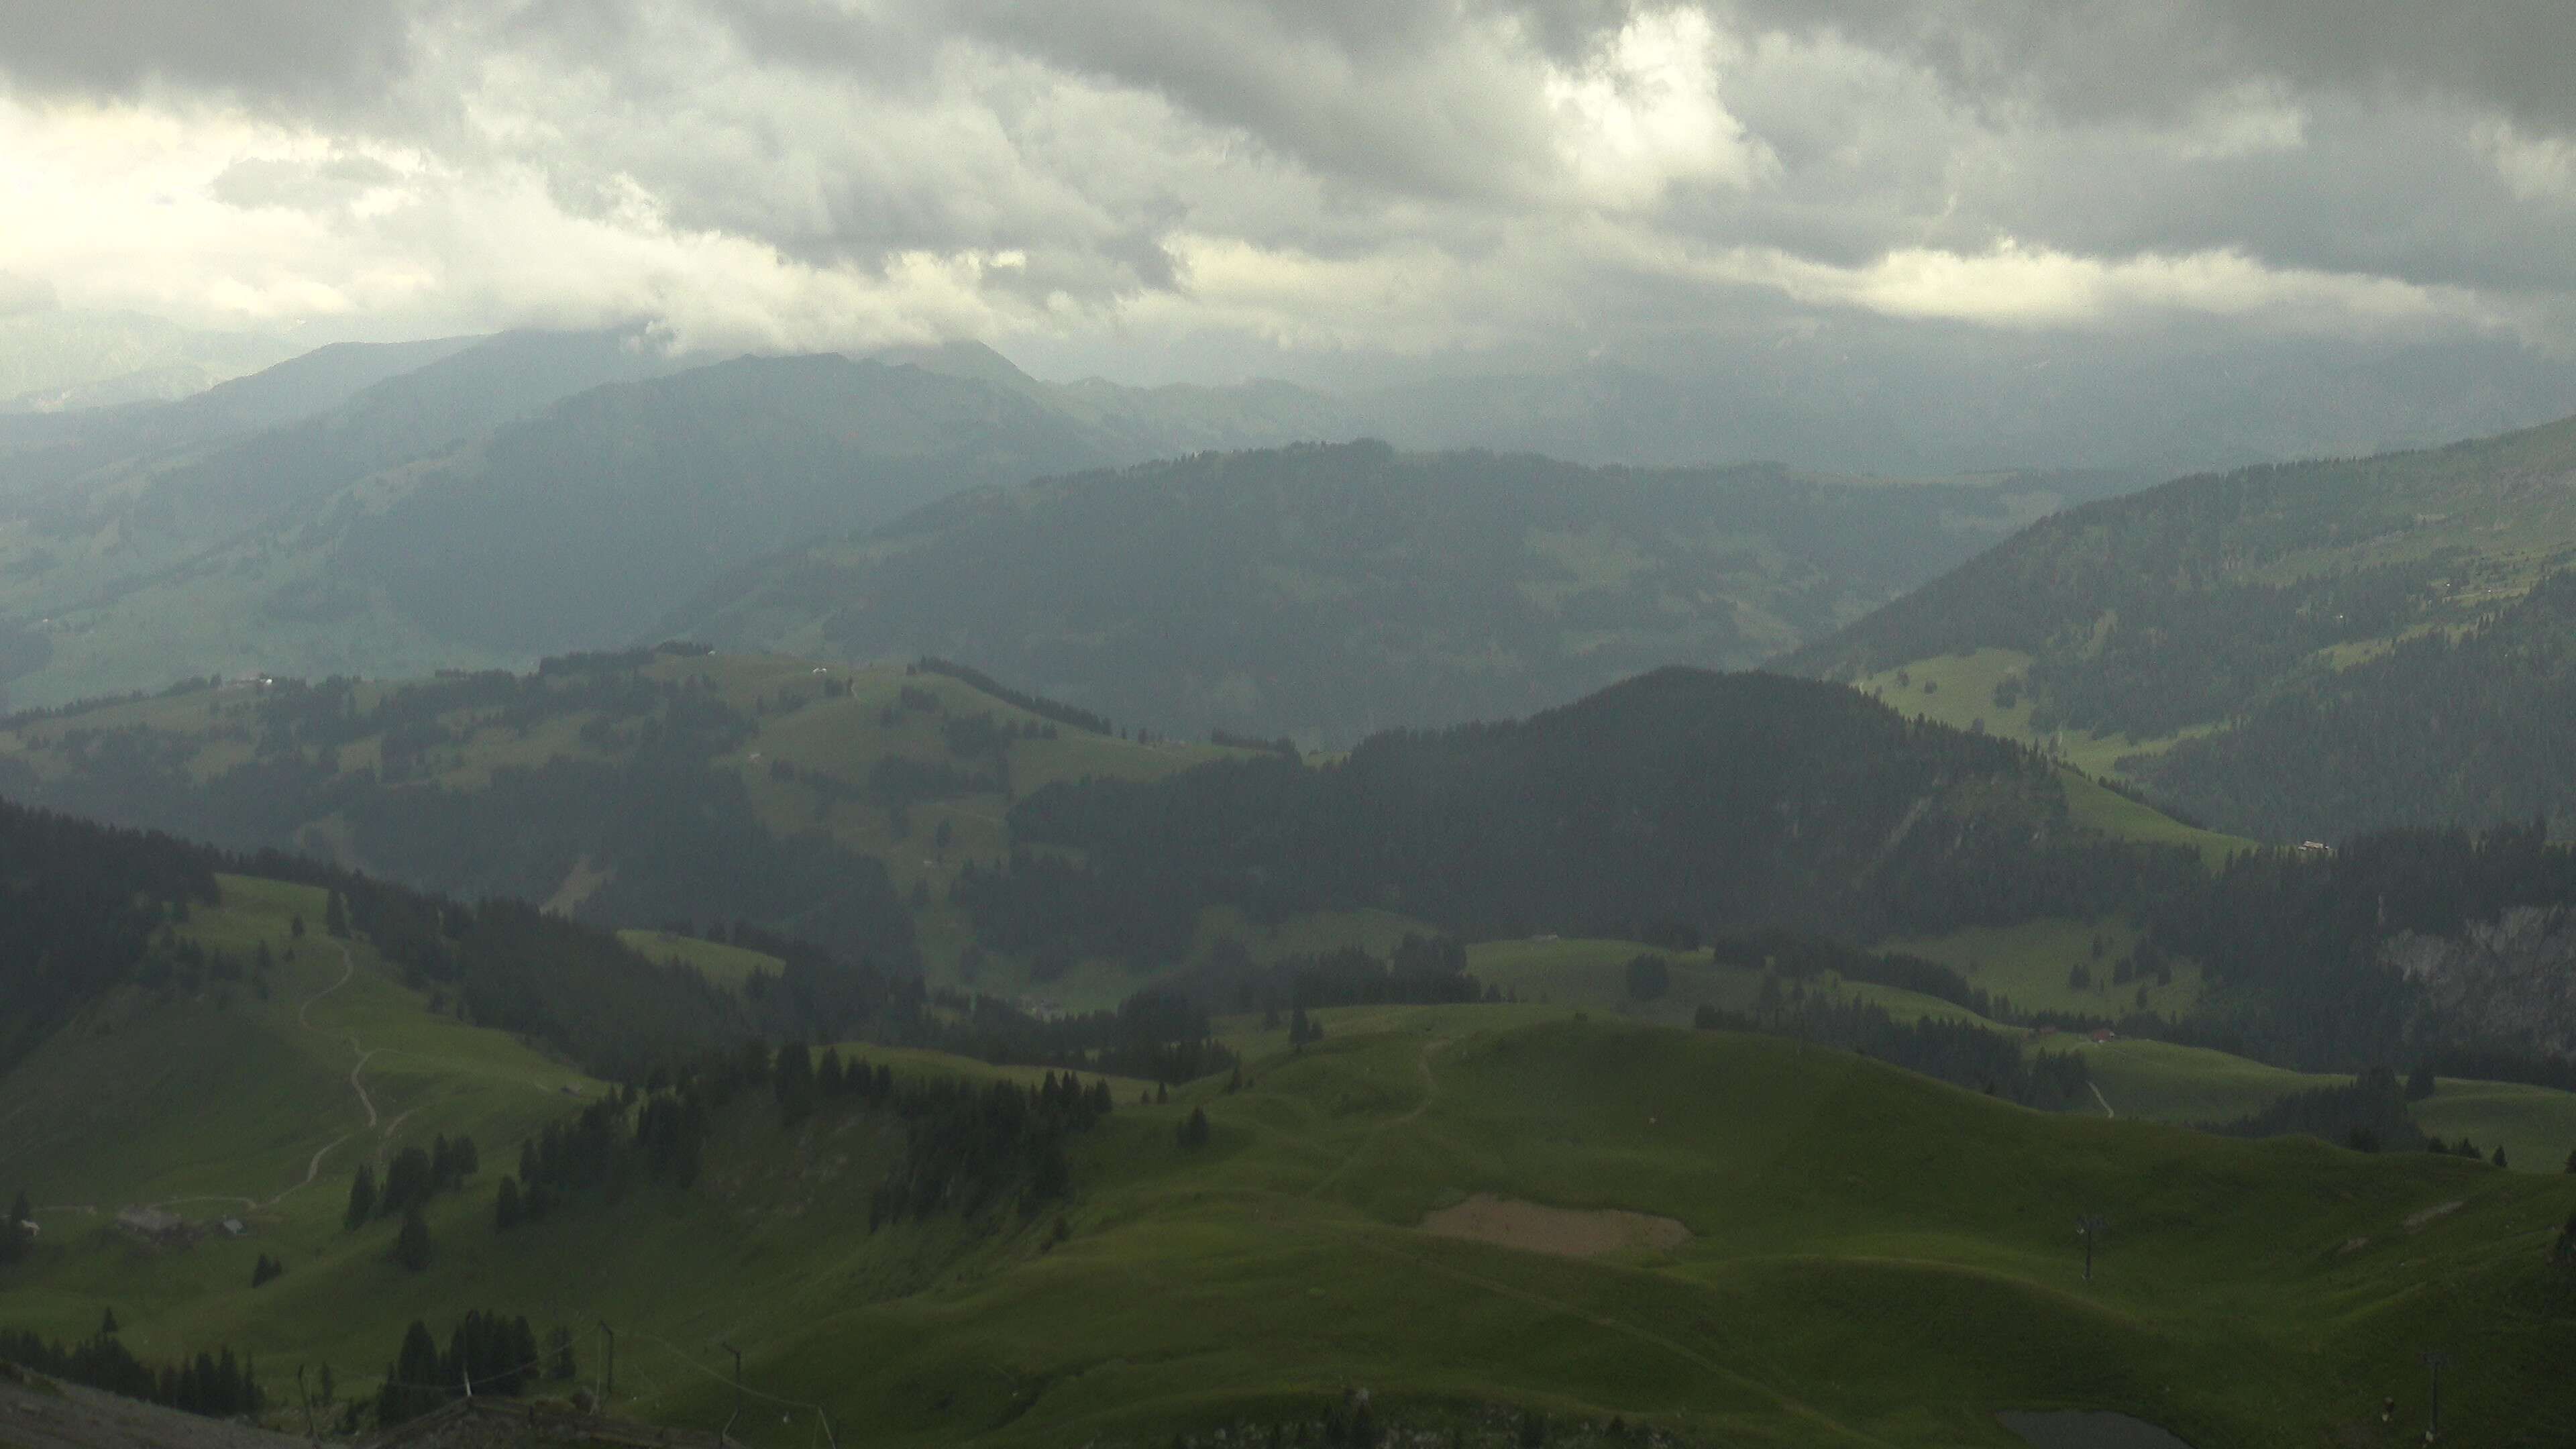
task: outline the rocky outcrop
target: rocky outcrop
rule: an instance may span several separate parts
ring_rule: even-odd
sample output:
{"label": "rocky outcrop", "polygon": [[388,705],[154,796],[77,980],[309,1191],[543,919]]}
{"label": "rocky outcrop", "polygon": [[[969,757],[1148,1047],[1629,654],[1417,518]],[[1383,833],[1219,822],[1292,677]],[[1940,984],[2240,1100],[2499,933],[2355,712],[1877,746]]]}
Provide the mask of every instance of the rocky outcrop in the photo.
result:
{"label": "rocky outcrop", "polygon": [[2459,1045],[2562,1057],[2576,1054],[2576,916],[2563,909],[2522,907],[2509,910],[2491,922],[2472,925],[2455,938],[2407,932],[2383,942],[2381,957],[2421,991],[2408,1027],[2408,1038],[2429,1045]]}

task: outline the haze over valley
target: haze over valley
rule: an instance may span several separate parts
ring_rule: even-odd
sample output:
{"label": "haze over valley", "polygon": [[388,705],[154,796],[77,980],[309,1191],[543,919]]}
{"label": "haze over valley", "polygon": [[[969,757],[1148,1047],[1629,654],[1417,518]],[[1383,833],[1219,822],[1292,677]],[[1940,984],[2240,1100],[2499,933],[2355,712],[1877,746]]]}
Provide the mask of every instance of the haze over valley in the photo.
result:
{"label": "haze over valley", "polygon": [[464,0],[191,8],[119,0],[0,19],[0,1449],[895,1446],[2134,1449],[2563,1445],[2576,1409],[2576,888],[2576,22],[2562,5],[1457,3],[526,5]]}

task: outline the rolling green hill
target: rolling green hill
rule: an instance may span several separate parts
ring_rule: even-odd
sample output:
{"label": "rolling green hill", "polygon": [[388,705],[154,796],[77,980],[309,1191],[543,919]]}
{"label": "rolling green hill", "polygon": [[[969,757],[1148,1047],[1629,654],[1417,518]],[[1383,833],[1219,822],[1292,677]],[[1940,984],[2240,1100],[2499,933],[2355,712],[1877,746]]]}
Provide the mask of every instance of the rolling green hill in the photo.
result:
{"label": "rolling green hill", "polygon": [[2481,823],[2568,811],[2572,788],[2559,761],[2521,746],[2534,721],[2562,717],[2570,686],[2563,652],[2569,589],[2550,580],[2576,553],[2576,420],[2432,451],[2264,468],[2182,480],[2045,519],[2002,546],[1831,638],[1788,655],[1785,668],[1858,682],[1903,709],[2044,744],[2093,771],[2117,770],[2224,829],[2272,839],[2343,838],[2365,829],[2405,823]]}
{"label": "rolling green hill", "polygon": [[[0,917],[0,1014],[36,1035],[0,1072],[0,1160],[28,1192],[42,1236],[0,1264],[0,1328],[58,1340],[88,1335],[112,1308],[125,1349],[148,1362],[235,1351],[268,1380],[277,1425],[301,1419],[281,1365],[331,1369],[326,1414],[348,1425],[446,1396],[438,1381],[378,1399],[406,1324],[445,1334],[470,1310],[576,1335],[571,1374],[528,1386],[555,1395],[607,1370],[603,1324],[616,1335],[615,1412],[700,1429],[724,1425],[751,1449],[850,1444],[1122,1445],[1350,1436],[1363,1391],[1370,1423],[1464,1443],[1605,1442],[1643,1428],[1676,1443],[2007,1445],[1999,1409],[2112,1409],[2174,1429],[2199,1449],[2319,1439],[2374,1446],[2383,1393],[2415,1412],[2413,1356],[2428,1341],[2458,1355],[2445,1406],[2454,1433],[2537,1447],[2576,1406],[2551,1346],[2576,1309],[2557,1244],[2576,1197],[2564,1178],[2419,1152],[2367,1155],[2300,1138],[2248,1143],[2136,1120],[2289,1084],[2242,1064],[2142,1054],[2098,1115],[2034,1112],[1809,1042],[1645,1023],[1779,984],[1732,945],[1679,963],[1640,1021],[1609,1021],[1636,947],[1613,941],[1486,942],[1463,960],[1523,999],[1317,1008],[1321,1039],[1289,1044],[1254,1017],[1222,1023],[1240,1068],[1082,1079],[884,1044],[935,1016],[782,1017],[658,968],[612,940],[501,907],[430,902],[310,866],[307,882],[208,870],[203,850],[11,809],[0,816],[12,910]],[[2489,1124],[2516,1148],[2569,1121],[2564,1094],[2447,1080],[2423,1110]],[[349,1207],[358,1170],[417,1185],[418,1229]],[[1878,983],[1801,975],[1793,991],[1907,1005]],[[770,1010],[821,987],[782,943]],[[2091,1212],[2112,1225],[2089,1280],[2066,1225]],[[723,1350],[738,1349],[758,1412],[737,1416]],[[107,900],[131,912],[86,935]]]}
{"label": "rolling green hill", "polygon": [[[2441,1060],[2447,1073],[2552,1084],[2576,1027],[2555,989],[2576,877],[2569,855],[2529,836],[2362,839],[2337,856],[2296,858],[2190,828],[2002,740],[1911,722],[1847,689],[1774,676],[1662,671],[1522,722],[1378,737],[1332,760],[1118,735],[1100,718],[949,665],[868,669],[674,647],[552,660],[535,675],[460,675],[407,684],[210,686],[7,721],[0,729],[0,790],[35,803],[249,848],[293,848],[436,892],[533,900],[577,920],[780,955],[782,939],[1050,1014],[1110,1009],[1160,979],[1189,980],[1210,1012],[1285,981],[1361,949],[1381,975],[1408,935],[1488,943],[1544,935],[1721,941],[1782,927],[1915,964],[1816,967],[2023,1025],[2118,1026],[2302,1069],[2348,1073]],[[643,954],[721,958],[724,980],[750,979],[752,961],[692,944]],[[1334,985],[1312,1003],[1385,999],[1380,987]]]}
{"label": "rolling green hill", "polygon": [[[2084,1061],[2089,1087],[2067,1110],[2182,1125],[2217,1125],[2246,1119],[2296,1093],[2348,1084],[2350,1076],[2289,1070],[2216,1049],[2124,1034],[2096,1044],[2081,1034],[2006,1026],[1948,1000],[1827,971],[1797,983],[1818,999],[1876,1005],[1901,1023],[1927,1019],[1974,1026],[2025,1044],[2033,1055],[2074,1050]],[[1467,968],[1478,980],[1512,995],[1511,1012],[1535,1020],[1561,1020],[1584,1013],[1673,1026],[1688,1025],[1703,1006],[1744,1016],[1760,1011],[1765,973],[1762,969],[1634,941],[1550,939],[1480,943],[1469,948]],[[2439,1075],[2433,1093],[2409,1106],[2421,1129],[2449,1146],[2466,1137],[2487,1153],[2502,1145],[2514,1170],[2561,1175],[2576,1146],[2576,1090]],[[2017,961],[2038,964],[2085,958],[2089,942],[2060,923],[2041,922],[1998,941],[1994,933],[1973,933],[1931,954],[1960,962],[1966,983],[2027,1005],[2116,1015],[2102,999],[2026,998],[2003,978]],[[1285,1036],[1245,1018],[1226,1022],[1228,1042],[1251,1052],[1283,1048]],[[1641,999],[1629,981],[1627,966],[1642,955],[1667,962],[1670,984]],[[1470,1008],[1389,1007],[1381,1015],[1386,1021]],[[1350,1011],[1335,1014],[1375,1027],[1378,1019]],[[2116,926],[2108,935],[2115,951],[2127,949]],[[1904,950],[1924,952],[1924,943],[1898,943]]]}
{"label": "rolling green hill", "polygon": [[[1593,1441],[1612,1417],[1685,1443],[2007,1446],[1999,1408],[2115,1408],[2178,1431],[2199,1449],[2372,1436],[2383,1392],[2420,1416],[2418,1345],[2443,1342],[2461,1366],[2445,1383],[2445,1422],[2482,1443],[2539,1446],[2575,1407],[2547,1345],[2571,1308],[2543,1255],[2572,1203],[2560,1181],[2422,1155],[2369,1157],[2304,1142],[2244,1143],[2125,1121],[2033,1114],[1837,1053],[1758,1038],[1531,1018],[1522,1006],[1329,1011],[1325,1044],[1253,1062],[1240,1092],[1209,1081],[1144,1107],[1122,1088],[1107,1120],[1073,1139],[1071,1198],[1031,1215],[1010,1204],[870,1226],[869,1195],[904,1158],[904,1124],[870,1103],[832,1099],[786,1127],[764,1091],[721,1111],[696,1184],[574,1194],[545,1221],[495,1233],[490,1183],[511,1161],[512,1136],[592,1085],[500,1048],[396,1038],[443,1086],[385,1098],[412,1115],[371,1132],[333,1058],[206,1099],[198,1143],[253,1138],[292,1101],[310,1126],[264,1158],[179,1164],[151,1178],[51,1155],[36,1256],[0,1275],[0,1320],[54,1334],[84,1334],[112,1302],[129,1345],[147,1356],[219,1341],[248,1351],[274,1382],[282,1364],[332,1365],[340,1398],[369,1401],[407,1321],[443,1330],[470,1306],[577,1330],[578,1377],[594,1384],[604,1367],[601,1321],[617,1331],[616,1411],[706,1429],[732,1415],[728,1345],[740,1348],[756,1409],[732,1427],[754,1449],[851,1444],[1131,1445],[1318,1428],[1364,1391],[1377,1422],[1473,1443]],[[429,1130],[477,1137],[485,1167],[427,1213],[435,1254],[419,1273],[385,1260],[391,1226],[342,1227],[343,1174],[276,1196],[326,1130],[409,1144]],[[250,1236],[144,1251],[76,1210],[148,1194],[191,1217],[237,1214]],[[328,1034],[385,1030],[365,997],[303,997]],[[899,1082],[991,1079],[975,1064],[891,1056]],[[2066,1224],[2091,1211],[2113,1224],[2089,1284]],[[1195,1108],[1211,1123],[1208,1147],[1177,1148],[1174,1133]],[[0,1083],[0,1121],[26,1101],[23,1074]],[[284,1277],[248,1287],[257,1254],[283,1258]],[[267,1037],[302,1031],[282,998]]]}
{"label": "rolling green hill", "polygon": [[1545,708],[1661,664],[1743,667],[1845,623],[2062,502],[2067,480],[2030,476],[1918,482],[1830,478],[1773,466],[1653,470],[1579,467],[1529,455],[1403,454],[1366,442],[1192,458],[969,493],[869,535],[820,543],[744,569],[670,617],[665,631],[734,647],[881,660],[927,653],[969,659],[1057,696],[1186,735],[1217,729],[1340,747],[1383,728],[1436,726]]}
{"label": "rolling green hill", "polygon": [[[556,659],[536,674],[455,676],[398,684],[206,685],[10,721],[0,732],[0,791],[20,800],[246,848],[296,848],[442,892],[515,895],[588,920],[642,929],[682,920],[701,928],[741,920],[898,965],[923,955],[946,981],[1009,993],[1022,966],[997,955],[984,967],[948,890],[967,860],[1000,865],[1012,849],[1004,817],[1014,798],[1058,781],[1148,777],[1242,753],[1209,746],[1120,738],[1040,701],[1001,697],[958,675],[900,667],[854,670],[786,657],[709,655],[681,650]],[[1086,1006],[1114,1004],[1140,982],[1105,963],[1048,984],[1047,995]]]}

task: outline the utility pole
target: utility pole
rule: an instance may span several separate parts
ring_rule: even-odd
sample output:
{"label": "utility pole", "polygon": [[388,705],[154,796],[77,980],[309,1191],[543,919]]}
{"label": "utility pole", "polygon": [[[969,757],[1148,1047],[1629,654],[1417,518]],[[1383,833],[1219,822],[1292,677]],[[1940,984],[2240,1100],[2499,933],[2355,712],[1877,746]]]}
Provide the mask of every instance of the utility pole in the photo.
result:
{"label": "utility pole", "polygon": [[2439,1382],[2441,1369],[2448,1364],[2447,1355],[2437,1351],[2428,1350],[2421,1353],[2421,1361],[2430,1371],[2430,1394],[2428,1427],[2425,1434],[2425,1442],[2430,1443],[2438,1439],[2440,1432],[2440,1416]]}
{"label": "utility pole", "polygon": [[2105,1220],[2097,1215],[2087,1215],[2078,1219],[2077,1230],[2083,1241],[2085,1251],[2084,1278],[2086,1282],[2092,1281],[2094,1248],[2097,1240],[2106,1227]]}
{"label": "utility pole", "polygon": [[614,1379],[614,1358],[615,1338],[614,1331],[605,1320],[601,1320],[599,1326],[606,1340],[603,1388],[600,1399],[600,1412],[605,1415],[613,1395]]}
{"label": "utility pole", "polygon": [[741,1350],[726,1342],[719,1345],[733,1355],[735,1370],[734,1383],[736,1391],[733,1412],[720,1434],[720,1440],[729,1437],[730,1431],[740,1414],[743,1398],[742,1355]]}

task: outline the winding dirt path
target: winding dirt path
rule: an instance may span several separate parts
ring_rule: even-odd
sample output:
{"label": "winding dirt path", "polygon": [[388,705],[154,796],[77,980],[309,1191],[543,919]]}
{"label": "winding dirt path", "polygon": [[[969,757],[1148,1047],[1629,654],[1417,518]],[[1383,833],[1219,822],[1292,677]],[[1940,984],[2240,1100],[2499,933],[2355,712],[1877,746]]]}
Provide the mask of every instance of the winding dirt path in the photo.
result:
{"label": "winding dirt path", "polygon": [[316,1151],[309,1163],[307,1173],[303,1179],[282,1190],[261,1206],[272,1206],[289,1195],[310,1185],[316,1180],[324,1157],[347,1140],[352,1134],[344,1134]]}
{"label": "winding dirt path", "polygon": [[[376,1131],[381,1117],[361,1079],[366,1064],[382,1049],[366,1050],[354,1033],[344,1038],[358,1058],[347,1079],[367,1117],[366,1130]],[[261,1203],[248,1199],[237,1199],[255,1208],[271,1206],[316,1181],[326,1156],[358,1133],[344,1133],[315,1151],[303,1178]],[[355,976],[354,958],[345,943],[337,945],[345,967],[341,978],[311,995],[298,1008],[297,1021],[304,1030],[320,1033],[327,1030],[310,1022],[310,1007],[346,986]]]}
{"label": "winding dirt path", "polygon": [[300,1005],[298,1015],[299,1025],[307,1030],[321,1030],[312,1025],[309,1018],[310,1006],[346,986],[354,976],[354,960],[344,944],[338,948],[343,958],[344,972],[341,978],[310,996]]}
{"label": "winding dirt path", "polygon": [[2087,1083],[2098,1102],[2102,1107],[2107,1117],[2116,1119],[2117,1115],[2097,1084]]}
{"label": "winding dirt path", "polygon": [[1360,1157],[1388,1131],[1418,1120],[1428,1110],[1436,1090],[1436,1082],[1429,1063],[1432,1054],[1447,1044],[1448,1038],[1436,1038],[1425,1043],[1415,1064],[1422,1083],[1422,1098],[1410,1110],[1381,1122],[1371,1129],[1337,1165],[1303,1195],[1310,1199],[1318,1197],[1356,1163]]}
{"label": "winding dirt path", "polygon": [[[361,1080],[361,1075],[369,1059],[378,1053],[363,1047],[353,1032],[346,1037],[347,1044],[358,1057],[349,1077],[349,1082],[367,1116],[367,1127],[374,1130],[380,1121],[377,1109]],[[354,978],[354,959],[346,945],[341,943],[338,948],[343,960],[344,971],[341,978],[306,999],[298,1009],[298,1023],[304,1030],[319,1032],[326,1030],[312,1025],[309,1015],[311,1006],[345,987]]]}
{"label": "winding dirt path", "polygon": [[350,1074],[349,1081],[367,1115],[367,1127],[372,1130],[377,1128],[380,1120],[378,1111],[360,1079],[367,1062],[382,1049],[363,1049],[355,1036],[351,1035],[347,1040],[352,1050],[357,1052],[357,1061]]}

